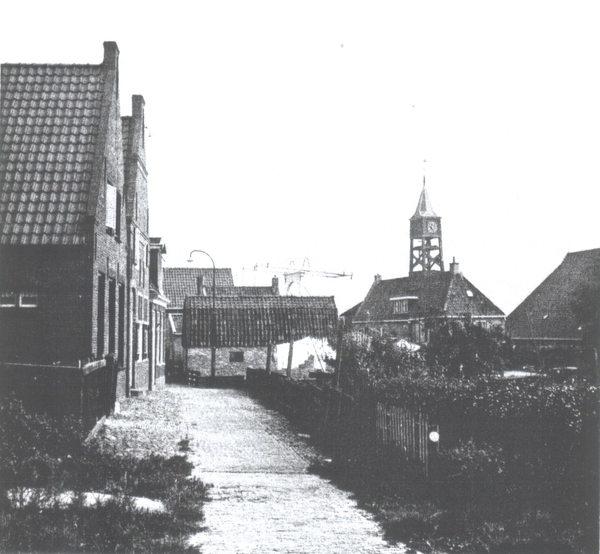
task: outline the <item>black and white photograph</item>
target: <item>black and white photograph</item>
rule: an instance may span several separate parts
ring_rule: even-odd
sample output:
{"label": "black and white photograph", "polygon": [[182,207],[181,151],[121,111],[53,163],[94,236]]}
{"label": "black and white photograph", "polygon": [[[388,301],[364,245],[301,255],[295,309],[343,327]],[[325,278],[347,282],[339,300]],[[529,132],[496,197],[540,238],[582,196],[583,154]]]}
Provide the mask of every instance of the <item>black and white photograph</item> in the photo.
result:
{"label": "black and white photograph", "polygon": [[434,1],[251,0],[54,2],[6,0],[0,10],[0,553],[349,554],[595,554],[599,553],[600,340],[600,10],[597,2]]}

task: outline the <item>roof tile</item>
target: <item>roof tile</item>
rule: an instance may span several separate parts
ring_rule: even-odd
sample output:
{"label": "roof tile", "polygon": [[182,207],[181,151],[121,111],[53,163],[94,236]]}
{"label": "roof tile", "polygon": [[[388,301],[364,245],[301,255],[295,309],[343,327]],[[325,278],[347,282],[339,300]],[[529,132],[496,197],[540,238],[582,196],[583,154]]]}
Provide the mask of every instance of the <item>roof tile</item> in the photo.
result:
{"label": "roof tile", "polygon": [[[18,197],[0,198],[3,204],[0,237],[1,243],[40,243],[69,244],[81,241],[91,179],[95,139],[100,119],[104,78],[102,65],[6,65],[2,65],[0,113],[1,143],[0,164],[5,170],[2,190],[16,192]],[[63,214],[63,222],[53,225],[53,216],[45,221],[53,226],[50,231],[37,214],[54,214],[57,210]],[[12,216],[23,213],[31,214],[28,220],[35,221],[35,225],[20,226],[23,222]],[[12,240],[11,233],[21,236],[17,242]],[[38,237],[30,242],[22,234]]]}
{"label": "roof tile", "polygon": [[600,248],[590,250],[568,253],[562,262],[507,318],[507,330],[514,339],[581,339],[581,334],[579,328],[580,324],[573,310],[573,305],[576,300],[578,292],[586,286],[600,283]]}

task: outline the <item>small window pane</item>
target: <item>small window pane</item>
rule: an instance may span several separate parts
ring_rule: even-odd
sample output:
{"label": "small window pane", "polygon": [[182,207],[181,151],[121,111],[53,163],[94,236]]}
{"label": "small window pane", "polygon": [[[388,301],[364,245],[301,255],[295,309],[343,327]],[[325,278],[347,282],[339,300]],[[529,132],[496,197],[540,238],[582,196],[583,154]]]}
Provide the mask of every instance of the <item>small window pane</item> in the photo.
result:
{"label": "small window pane", "polygon": [[244,352],[242,351],[231,351],[230,354],[230,362],[234,362],[238,363],[240,362],[244,362]]}
{"label": "small window pane", "polygon": [[0,295],[0,307],[14,307],[17,305],[16,302],[17,297],[16,293],[12,292],[2,292]]}
{"label": "small window pane", "polygon": [[37,307],[38,303],[38,295],[35,293],[22,293],[20,296],[20,307]]}

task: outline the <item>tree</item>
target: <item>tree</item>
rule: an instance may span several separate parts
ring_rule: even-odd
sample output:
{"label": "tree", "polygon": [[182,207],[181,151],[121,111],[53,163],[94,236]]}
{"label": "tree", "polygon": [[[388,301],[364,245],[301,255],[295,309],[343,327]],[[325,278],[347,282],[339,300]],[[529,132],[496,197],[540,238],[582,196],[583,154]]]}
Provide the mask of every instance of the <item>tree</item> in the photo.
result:
{"label": "tree", "polygon": [[430,340],[425,349],[430,362],[443,367],[448,376],[455,377],[472,377],[503,372],[510,358],[511,354],[506,335],[499,326],[489,330],[468,321],[458,320],[449,320],[433,326],[430,331]]}

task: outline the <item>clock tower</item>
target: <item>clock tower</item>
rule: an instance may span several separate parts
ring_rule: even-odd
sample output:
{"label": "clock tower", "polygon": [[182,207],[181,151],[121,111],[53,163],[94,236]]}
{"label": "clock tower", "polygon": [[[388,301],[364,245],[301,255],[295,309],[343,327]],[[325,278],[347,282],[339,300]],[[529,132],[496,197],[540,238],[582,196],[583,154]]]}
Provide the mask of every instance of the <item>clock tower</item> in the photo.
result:
{"label": "clock tower", "polygon": [[441,218],[433,210],[423,179],[423,186],[416,211],[410,219],[410,258],[409,275],[418,272],[444,271],[441,226]]}

